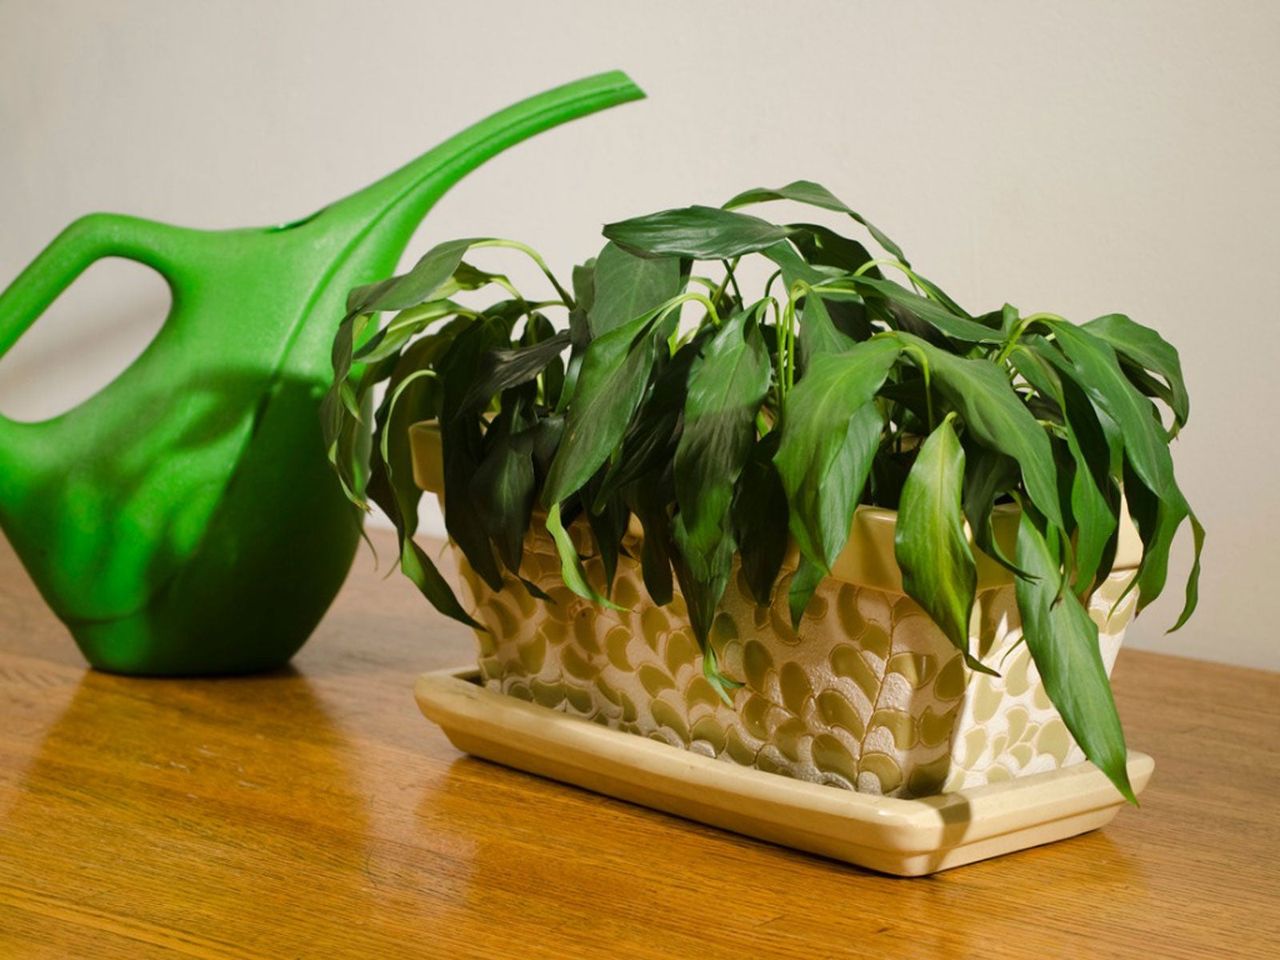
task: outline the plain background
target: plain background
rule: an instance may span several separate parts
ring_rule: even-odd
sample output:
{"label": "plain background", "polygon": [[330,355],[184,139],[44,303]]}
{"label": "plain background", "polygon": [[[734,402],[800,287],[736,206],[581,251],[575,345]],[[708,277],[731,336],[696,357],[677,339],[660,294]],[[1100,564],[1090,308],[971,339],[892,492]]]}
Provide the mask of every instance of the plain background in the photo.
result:
{"label": "plain background", "polygon": [[[70,219],[94,209],[118,211],[194,226],[231,227],[289,221],[367,183],[488,112],[549,86],[602,70],[625,68],[651,97],[546,134],[498,158],[463,182],[431,212],[405,259],[450,236],[499,235],[532,243],[560,272],[596,251],[602,222],[691,202],[717,203],[743,188],[810,177],[824,183],[903,242],[915,264],[973,310],[1012,302],[1025,312],[1051,309],[1078,321],[1116,310],[1157,327],[1180,348],[1193,401],[1191,424],[1174,448],[1181,484],[1209,530],[1199,614],[1181,633],[1165,637],[1180,602],[1176,586],[1131,629],[1133,645],[1246,664],[1280,668],[1280,498],[1273,419],[1280,319],[1280,3],[614,3],[232,2],[0,0],[0,285],[8,282]],[[143,348],[168,308],[165,284],[143,267],[107,261],[90,270],[0,364],[0,412],[25,420],[51,416],[94,393]]]}

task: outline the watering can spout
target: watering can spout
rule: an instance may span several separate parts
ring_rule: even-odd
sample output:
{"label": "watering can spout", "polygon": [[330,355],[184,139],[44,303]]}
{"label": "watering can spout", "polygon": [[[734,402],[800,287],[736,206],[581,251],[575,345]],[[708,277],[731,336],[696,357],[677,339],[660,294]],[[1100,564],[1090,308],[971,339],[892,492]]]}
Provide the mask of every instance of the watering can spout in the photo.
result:
{"label": "watering can spout", "polygon": [[427,212],[458,181],[498,153],[544,130],[607,108],[644,97],[643,91],[622,71],[611,71],[562,85],[512,105],[467,128],[377,182],[329,206],[316,217],[332,228],[334,221],[346,219],[360,235],[360,249],[352,253],[372,258],[377,264],[376,274],[391,270]]}
{"label": "watering can spout", "polygon": [[158,335],[118,378],[73,409],[41,423],[0,422],[0,525],[42,593],[95,667],[131,673],[194,674],[256,671],[283,664],[305,640],[344,580],[358,541],[359,518],[332,474],[320,429],[320,400],[332,381],[332,340],[350,289],[388,276],[424,216],[452,185],[495,154],[545,129],[644,96],[623,73],[611,72],[577,81],[526,99],[471,126],[380,181],[301,220],[281,227],[212,231],[193,230],[115,214],[91,214],[73,222],[0,295],[0,358],[83,270],[102,257],[124,257],[154,268],[170,285],[173,306]]}

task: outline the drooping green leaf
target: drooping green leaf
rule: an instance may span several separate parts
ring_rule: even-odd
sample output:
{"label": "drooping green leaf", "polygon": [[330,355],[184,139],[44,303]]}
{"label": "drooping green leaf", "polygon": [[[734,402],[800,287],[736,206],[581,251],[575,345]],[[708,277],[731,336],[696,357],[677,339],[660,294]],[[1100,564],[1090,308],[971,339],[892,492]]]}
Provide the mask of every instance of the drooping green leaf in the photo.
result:
{"label": "drooping green leaf", "polygon": [[544,340],[516,349],[501,349],[490,351],[482,362],[477,379],[459,401],[458,412],[473,412],[484,409],[492,398],[509,389],[531,381],[546,369],[569,345],[569,333],[564,331]]}
{"label": "drooping green leaf", "polygon": [[895,532],[895,557],[902,572],[904,591],[921,605],[949,640],[964,655],[966,663],[973,669],[989,672],[969,651],[970,620],[975,598],[977,574],[975,560],[965,531],[962,495],[965,467],[964,451],[948,417],[925,440],[903,488]]}
{"label": "drooping green leaf", "polygon": [[754,320],[744,310],[728,320],[691,365],[684,408],[684,422],[674,461],[675,490],[679,511],[676,520],[676,535],[694,578],[708,580],[728,577],[735,545],[729,515],[735,487],[755,440],[755,418],[770,385],[771,361]]}
{"label": "drooping green leaf", "polygon": [[597,473],[582,490],[583,504],[595,504],[584,511],[587,522],[598,550],[605,576],[605,595],[611,595],[623,538],[628,529],[630,512],[620,492],[600,497],[601,476]]}
{"label": "drooping green leaf", "polygon": [[992,514],[997,498],[1016,489],[1019,473],[1017,463],[1003,454],[975,444],[965,455],[965,472],[962,496],[962,507],[973,536],[974,544],[987,555],[1016,576],[1030,576],[1027,572],[1018,567],[997,541],[992,520]]}
{"label": "drooping green leaf", "polygon": [[800,313],[799,336],[799,352],[802,367],[807,367],[815,356],[826,353],[840,353],[852,347],[856,341],[838,329],[832,318],[827,305],[821,297],[812,293],[805,296]]}
{"label": "drooping green leaf", "polygon": [[1125,742],[1099,646],[1098,629],[1075,594],[1059,588],[1062,581],[1062,548],[1057,529],[1040,525],[1030,510],[1024,510],[1018,533],[1017,563],[1036,576],[1035,580],[1016,580],[1015,588],[1026,642],[1049,696],[1075,740],[1089,758],[1130,802],[1137,803],[1127,775]]}
{"label": "drooping green leaf", "polygon": [[1193,534],[1193,543],[1194,555],[1193,564],[1186,583],[1184,607],[1175,623],[1168,632],[1172,633],[1183,627],[1198,606],[1198,587],[1201,571],[1201,560],[1206,534],[1205,529],[1193,511],[1188,510],[1188,518]]}
{"label": "drooping green leaf", "polygon": [[1168,389],[1167,400],[1179,425],[1185,425],[1189,416],[1189,400],[1177,350],[1154,330],[1136,322],[1121,314],[1109,314],[1083,324],[1082,328],[1108,343],[1120,357],[1163,379]]}
{"label": "drooping green leaf", "polygon": [[354,289],[348,297],[348,313],[358,314],[406,309],[437,298],[439,289],[447,283],[461,264],[466,251],[485,238],[471,238],[447,241],[432,248],[406,273],[383,281]]}
{"label": "drooping green leaf", "polygon": [[670,478],[671,470],[667,469],[662,475],[639,478],[626,486],[624,494],[631,509],[639,519],[644,533],[641,551],[642,578],[653,602],[662,607],[673,600],[673,592],[671,543],[672,537],[668,505],[674,498],[673,482]]}
{"label": "drooping green leaf", "polygon": [[[855,273],[875,258],[862,243],[843,236],[821,225],[806,223],[789,224],[790,241],[809,264],[832,267],[843,273]],[[882,277],[879,267],[874,266],[866,269],[865,276]]]}
{"label": "drooping green leaf", "polygon": [[1020,344],[1010,353],[1014,366],[1033,387],[1057,404],[1066,426],[1065,441],[1074,464],[1071,474],[1069,503],[1075,530],[1075,565],[1076,593],[1084,599],[1089,594],[1100,570],[1109,543],[1118,528],[1118,495],[1110,498],[1104,492],[1112,489],[1109,479],[1109,448],[1104,432],[1087,400],[1073,381],[1063,379],[1041,353]]}
{"label": "drooping green leaf", "polygon": [[1069,361],[1074,380],[1096,406],[1116,423],[1123,438],[1125,455],[1147,488],[1162,498],[1175,498],[1172,463],[1165,436],[1160,428],[1151,402],[1141,394],[1123,374],[1114,350],[1109,343],[1075,325],[1055,321],[1050,324],[1056,343]]}
{"label": "drooping green leaf", "polygon": [[459,304],[446,298],[427,302],[400,312],[375,334],[363,342],[359,349],[354,352],[352,359],[360,363],[375,363],[399,353],[410,340],[441,319],[457,314],[462,309]]}
{"label": "drooping green leaf", "polygon": [[[800,330],[798,340],[802,365],[807,365],[817,354],[842,352],[853,345],[854,340],[838,330],[823,299],[815,294],[802,294],[803,305],[800,311]],[[779,242],[765,250],[764,254],[779,266],[789,291],[797,284],[813,285],[826,279],[796,253],[789,243]]]}
{"label": "drooping green leaf", "polygon": [[[862,268],[873,258],[862,244],[815,224],[793,224],[789,227],[794,231],[789,239],[810,265],[830,267],[844,273],[851,273]],[[860,341],[869,339],[875,331],[865,305],[860,297],[845,296],[825,296],[822,304],[838,332],[851,340]],[[801,358],[804,363],[810,350],[805,342],[804,318],[802,313]],[[881,274],[878,267],[869,267],[864,275],[879,278]]]}
{"label": "drooping green leaf", "polygon": [[484,629],[463,608],[450,586],[431,559],[414,540],[418,522],[418,505],[422,495],[413,478],[411,449],[409,443],[409,425],[431,414],[429,395],[431,386],[426,378],[412,376],[417,371],[405,370],[408,387],[399,394],[398,401],[385,409],[380,431],[386,439],[385,456],[374,458],[368,487],[369,497],[381,507],[397,527],[400,568],[437,611],[474,629]]}
{"label": "drooping green leaf", "polygon": [[1016,461],[1032,502],[1061,530],[1064,523],[1058,499],[1056,470],[1051,445],[1043,430],[999,368],[987,360],[958,357],[908,334],[897,335],[925,355],[932,379],[951,406],[958,411],[965,426],[983,445],[1003,453]]}
{"label": "drooping green leaf", "polygon": [[593,277],[593,303],[587,315],[592,337],[598,338],[661,305],[681,292],[681,273],[679,259],[675,257],[644,257],[631,254],[613,242],[606,244],[596,259]]}
{"label": "drooping green leaf", "polygon": [[791,578],[788,590],[788,602],[790,618],[793,629],[798,629],[801,621],[810,601],[827,572],[822,565],[801,554],[798,559],[798,565]]}
{"label": "drooping green leaf", "polygon": [[901,346],[895,338],[884,337],[857,344],[844,353],[816,356],[806,374],[787,396],[783,415],[782,440],[775,461],[790,505],[790,529],[802,553],[828,571],[843,547],[850,533],[851,521],[879,442],[884,419],[871,401],[900,354]]}
{"label": "drooping green leaf", "polygon": [[869,298],[886,301],[904,310],[917,320],[946,336],[964,343],[981,344],[996,344],[1004,340],[1000,332],[969,318],[955,314],[945,307],[931,300],[921,296],[890,280],[864,276],[850,279],[850,283]]}
{"label": "drooping green leaf", "polygon": [[486,437],[488,449],[477,466],[473,481],[479,515],[505,566],[512,574],[519,575],[525,537],[529,528],[535,499],[535,476],[532,453],[534,436],[532,430],[524,426],[523,419],[512,416],[505,410],[490,428]]}
{"label": "drooping green leaf", "polygon": [[457,336],[450,350],[437,366],[442,393],[441,405],[444,414],[440,419],[443,481],[448,494],[444,504],[445,527],[450,537],[462,551],[474,571],[495,591],[502,589],[503,579],[477,497],[474,478],[484,454],[484,429],[479,415],[462,413],[461,402],[477,378],[484,356],[510,334],[509,324],[503,319],[486,319],[467,328]]}
{"label": "drooping green leaf", "polygon": [[624,436],[628,424],[643,396],[656,353],[656,337],[650,332],[655,316],[645,314],[592,341],[584,356],[573,401],[567,412],[564,435],[543,487],[543,503],[547,506],[560,502],[579,489],[605,461]]}
{"label": "drooping green leaf", "polygon": [[557,502],[548,508],[546,519],[546,529],[552,538],[561,562],[561,577],[566,586],[574,593],[601,606],[616,610],[623,609],[593,588],[590,583],[570,535],[561,522],[561,505]]}
{"label": "drooping green leaf", "polygon": [[763,606],[771,605],[774,585],[783,564],[789,540],[786,492],[773,460],[778,448],[779,432],[775,430],[762,437],[754,446],[742,470],[732,509],[732,519],[743,575],[756,603]]}
{"label": "drooping green leaf", "polygon": [[587,316],[594,305],[594,297],[596,258],[593,257],[581,264],[574,266],[571,276],[571,281],[576,309],[581,311],[583,318]]}
{"label": "drooping green leaf", "polygon": [[608,225],[603,229],[604,236],[624,248],[642,256],[659,257],[669,256],[703,260],[728,260],[769,247],[787,237],[788,229],[757,218],[712,207],[693,206],[685,208],[669,210]]}
{"label": "drooping green leaf", "polygon": [[683,417],[690,369],[714,330],[707,326],[667,359],[660,351],[654,366],[653,386],[625,432],[618,454],[612,458],[600,490],[600,495],[609,495],[647,475],[660,475],[670,470],[679,436],[679,427]]}
{"label": "drooping green leaf", "polygon": [[1136,576],[1129,589],[1138,590],[1137,612],[1141,611],[1160,596],[1167,582],[1168,564],[1173,541],[1183,521],[1190,519],[1193,533],[1195,553],[1192,569],[1187,582],[1184,608],[1171,632],[1181,627],[1194,611],[1198,601],[1198,579],[1205,532],[1191,510],[1180,490],[1175,485],[1171,494],[1161,499],[1143,483],[1130,464],[1126,464],[1124,486],[1126,502],[1143,545],[1143,553]]}
{"label": "drooping green leaf", "polygon": [[905,265],[909,264],[901,248],[879,229],[836,197],[826,188],[812,181],[798,180],[776,189],[756,188],[738,194],[723,205],[726,210],[750,204],[779,200],[787,200],[806,204],[848,215],[866,229],[881,247]]}
{"label": "drooping green leaf", "polygon": [[703,675],[724,704],[731,708],[735,707],[730,691],[744,686],[744,684],[726,676],[720,670],[713,646],[707,645],[702,654],[702,671]]}

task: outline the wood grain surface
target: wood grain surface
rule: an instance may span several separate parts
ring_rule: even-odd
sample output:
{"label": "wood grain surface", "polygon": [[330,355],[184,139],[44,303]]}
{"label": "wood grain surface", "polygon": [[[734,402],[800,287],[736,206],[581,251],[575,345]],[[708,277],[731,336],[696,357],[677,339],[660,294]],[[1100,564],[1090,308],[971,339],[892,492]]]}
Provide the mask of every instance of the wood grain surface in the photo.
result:
{"label": "wood grain surface", "polygon": [[[375,957],[733,958],[780,957],[1190,958],[1280,955],[1280,675],[1130,651],[1122,653],[1114,680],[1132,744],[1156,757],[1157,769],[1141,810],[1126,810],[1104,831],[916,881],[883,877],[714,830],[462,756],[416,711],[411,690],[417,672],[469,662],[473,643],[465,630],[439,618],[398,575],[387,580],[363,551],[340,599],[291,668],[269,676],[221,680],[143,680],[87,671],[68,634],[47,610],[7,546],[0,541],[0,958],[320,958]],[[384,559],[393,555],[389,539],[374,535]]]}

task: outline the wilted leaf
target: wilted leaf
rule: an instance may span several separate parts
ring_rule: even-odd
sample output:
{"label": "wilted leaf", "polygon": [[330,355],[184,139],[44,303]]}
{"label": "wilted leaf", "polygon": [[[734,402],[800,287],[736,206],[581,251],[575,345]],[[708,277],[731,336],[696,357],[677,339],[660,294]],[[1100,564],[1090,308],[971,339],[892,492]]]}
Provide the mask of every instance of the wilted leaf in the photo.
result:
{"label": "wilted leaf", "polygon": [[789,230],[758,218],[710,207],[692,206],[653,214],[607,225],[603,232],[606,237],[623,247],[644,256],[659,257],[664,256],[685,257],[697,260],[726,260],[764,249],[786,238]]}
{"label": "wilted leaf", "polygon": [[905,592],[920,604],[956,648],[962,652],[969,667],[991,673],[969,651],[969,624],[976,591],[976,564],[965,532],[962,493],[965,468],[964,452],[949,419],[945,419],[926,439],[904,484],[895,531],[895,556],[902,573]]}
{"label": "wilted leaf", "polygon": [[826,188],[812,181],[798,180],[777,189],[757,188],[740,193],[724,204],[726,210],[750,204],[778,200],[788,200],[846,214],[867,229],[879,245],[905,265],[909,265],[901,248],[879,229],[837,198]]}
{"label": "wilted leaf", "polygon": [[560,502],[579,489],[604,462],[622,439],[628,424],[643,396],[657,348],[651,330],[655,317],[643,315],[591,342],[585,354],[572,403],[567,413],[564,436],[544,484],[543,503],[547,506]]}
{"label": "wilted leaf", "polygon": [[1015,589],[1023,623],[1023,634],[1047,692],[1066,725],[1086,756],[1097,765],[1130,802],[1137,803],[1127,775],[1125,742],[1099,646],[1098,629],[1077,597],[1070,590],[1061,590],[1061,545],[1058,532],[1052,527],[1042,528],[1029,510],[1024,510],[1018,533],[1017,563],[1035,576],[1036,580],[1017,579]]}
{"label": "wilted leaf", "polygon": [[884,420],[872,401],[902,349],[896,339],[885,337],[857,344],[844,353],[816,356],[805,376],[788,395],[784,409],[781,444],[775,460],[790,506],[790,529],[802,553],[827,570],[847,541],[853,515],[877,448]]}

